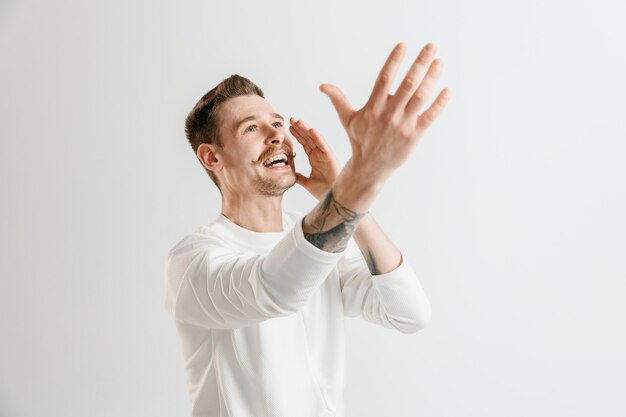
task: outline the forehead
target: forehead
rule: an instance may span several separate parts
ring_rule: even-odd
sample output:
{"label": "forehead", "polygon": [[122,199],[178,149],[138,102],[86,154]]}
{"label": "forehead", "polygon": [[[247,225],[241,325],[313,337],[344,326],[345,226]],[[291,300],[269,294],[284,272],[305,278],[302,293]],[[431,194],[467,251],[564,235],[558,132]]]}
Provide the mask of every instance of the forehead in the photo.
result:
{"label": "forehead", "polygon": [[239,121],[244,118],[253,115],[265,116],[274,112],[272,106],[263,98],[257,95],[247,95],[231,98],[221,104],[219,110],[222,126],[227,129],[234,129]]}

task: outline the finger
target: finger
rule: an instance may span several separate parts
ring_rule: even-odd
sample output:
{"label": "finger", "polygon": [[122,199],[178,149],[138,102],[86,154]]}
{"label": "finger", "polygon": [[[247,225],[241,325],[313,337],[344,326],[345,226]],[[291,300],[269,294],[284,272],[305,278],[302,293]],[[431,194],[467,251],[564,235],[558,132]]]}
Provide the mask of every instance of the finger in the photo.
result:
{"label": "finger", "polygon": [[411,97],[419,87],[424,77],[435,54],[436,46],[432,43],[427,43],[421,51],[402,81],[392,99],[391,104],[395,109],[404,109],[404,108]]}
{"label": "finger", "polygon": [[312,143],[323,152],[328,154],[331,150],[327,143],[318,131],[313,128],[311,128],[307,131],[309,132]]}
{"label": "finger", "polygon": [[304,140],[306,140],[310,147],[314,147],[312,143],[311,144],[311,139],[309,134],[307,130],[303,127],[303,123],[299,118],[298,120],[294,119],[293,118],[292,126]]}
{"label": "finger", "polygon": [[439,77],[443,68],[443,64],[441,60],[435,59],[430,66],[429,70],[416,92],[412,96],[407,105],[405,111],[408,117],[415,117],[430,95],[434,87],[435,83]]}
{"label": "finger", "polygon": [[350,119],[355,111],[354,110],[345,96],[338,87],[330,84],[324,84],[320,85],[320,90],[329,97],[338,114],[340,120],[345,129],[347,127]]}
{"label": "finger", "polygon": [[296,123],[297,126],[308,140],[309,144],[312,149],[316,147],[325,152],[330,151],[325,141],[321,135],[315,129],[311,128],[302,120],[298,120]]}
{"label": "finger", "polygon": [[301,120],[297,120],[294,125],[294,128],[297,130],[304,140],[306,140],[308,145],[312,150],[317,147],[312,138],[308,130],[305,126]]}
{"label": "finger", "polygon": [[294,128],[290,126],[290,131],[302,146],[304,149],[306,154],[308,155],[310,154],[312,150],[306,139],[302,138],[302,137]]}
{"label": "finger", "polygon": [[290,117],[290,120],[291,126],[289,126],[289,130],[303,147],[304,148],[307,155],[309,155],[311,151],[311,146],[308,139],[304,137],[304,136],[300,130],[301,129],[298,129],[294,119]]}
{"label": "finger", "polygon": [[404,56],[406,48],[404,43],[400,41],[394,48],[388,57],[379,74],[374,85],[372,92],[368,100],[367,105],[377,108],[384,106],[392,83],[398,68]]}
{"label": "finger", "polygon": [[419,132],[422,132],[430,126],[436,119],[445,106],[448,102],[451,96],[450,90],[446,88],[441,91],[436,99],[426,111],[419,116],[416,128]]}
{"label": "finger", "polygon": [[296,122],[296,126],[306,135],[308,139],[310,139],[310,135],[308,132],[310,128],[303,120],[299,119]]}

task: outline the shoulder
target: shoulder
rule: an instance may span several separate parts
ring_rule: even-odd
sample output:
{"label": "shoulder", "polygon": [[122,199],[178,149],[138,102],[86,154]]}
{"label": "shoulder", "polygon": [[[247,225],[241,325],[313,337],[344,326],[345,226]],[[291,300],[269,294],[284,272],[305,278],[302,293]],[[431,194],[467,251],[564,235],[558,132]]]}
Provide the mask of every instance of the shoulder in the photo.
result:
{"label": "shoulder", "polygon": [[203,226],[195,229],[184,236],[174,244],[168,252],[165,262],[165,277],[168,294],[177,294],[186,275],[199,276],[208,274],[209,269],[209,265],[218,265],[222,260],[230,258],[238,252],[233,248],[210,227]]}
{"label": "shoulder", "polygon": [[235,249],[214,229],[213,225],[201,226],[196,228],[191,232],[185,235],[176,242],[168,251],[168,260],[177,257],[192,257],[200,253],[215,255],[226,252],[231,252]]}

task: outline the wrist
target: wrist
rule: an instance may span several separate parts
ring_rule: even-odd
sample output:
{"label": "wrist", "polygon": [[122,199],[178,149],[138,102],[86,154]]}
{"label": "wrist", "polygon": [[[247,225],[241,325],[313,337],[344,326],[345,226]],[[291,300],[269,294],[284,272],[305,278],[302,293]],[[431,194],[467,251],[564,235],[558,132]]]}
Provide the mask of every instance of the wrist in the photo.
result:
{"label": "wrist", "polygon": [[[356,187],[377,189],[382,188],[387,179],[391,175],[384,175],[379,171],[370,167],[369,165],[359,162],[352,157],[346,162],[344,169],[339,174],[350,179]],[[337,175],[336,182],[339,175]]]}
{"label": "wrist", "polygon": [[333,194],[336,201],[345,207],[350,209],[359,213],[366,213],[373,202],[382,189],[384,184],[383,180],[364,169],[355,165],[353,160],[350,158],[332,185]]}
{"label": "wrist", "polygon": [[392,175],[393,171],[382,171],[379,163],[371,163],[368,158],[357,157],[353,154],[345,165],[350,167],[350,169],[355,177],[361,177],[363,182],[376,183],[382,186],[391,175]]}

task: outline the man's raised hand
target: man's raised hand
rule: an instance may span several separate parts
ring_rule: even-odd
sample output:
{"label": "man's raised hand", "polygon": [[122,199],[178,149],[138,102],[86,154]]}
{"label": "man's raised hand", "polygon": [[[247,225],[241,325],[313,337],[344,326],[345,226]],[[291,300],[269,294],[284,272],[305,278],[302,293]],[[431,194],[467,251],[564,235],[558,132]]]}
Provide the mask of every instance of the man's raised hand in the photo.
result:
{"label": "man's raised hand", "polygon": [[406,46],[401,41],[393,50],[386,61],[379,74],[367,103],[360,110],[354,110],[339,88],[330,84],[322,84],[319,89],[330,98],[350,139],[352,151],[351,164],[363,175],[378,181],[384,181],[406,160],[427,128],[434,122],[449,100],[450,94],[448,87],[442,90],[428,109],[418,114],[431,93],[442,69],[442,61],[434,58],[437,47],[432,43],[426,44],[410,68],[394,95],[388,93],[399,66],[405,54]]}
{"label": "man's raised hand", "polygon": [[435,120],[450,98],[448,88],[441,91],[431,106],[424,113],[418,114],[431,92],[441,70],[441,60],[434,59],[435,47],[431,42],[423,49],[407,73],[394,95],[388,92],[407,47],[401,42],[394,49],[385,63],[375,83],[371,96],[363,108],[355,111],[338,87],[328,84],[322,84],[319,89],[329,96],[350,139],[352,155],[324,197],[313,210],[303,218],[302,227],[305,239],[322,250],[336,252],[344,250],[355,229],[381,191],[385,181],[408,157],[424,132]]}

